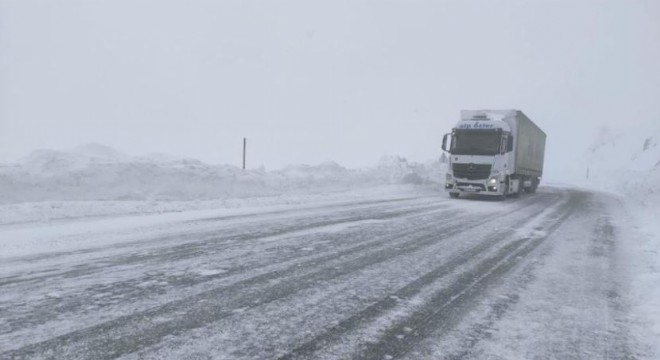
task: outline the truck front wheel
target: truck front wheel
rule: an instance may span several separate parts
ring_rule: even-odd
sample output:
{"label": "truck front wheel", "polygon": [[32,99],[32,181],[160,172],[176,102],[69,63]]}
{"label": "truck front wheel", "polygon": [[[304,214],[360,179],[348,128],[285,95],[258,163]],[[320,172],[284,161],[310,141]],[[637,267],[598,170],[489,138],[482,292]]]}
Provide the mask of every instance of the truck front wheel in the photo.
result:
{"label": "truck front wheel", "polygon": [[510,179],[509,176],[506,176],[505,179],[503,192],[502,194],[498,196],[498,200],[500,200],[501,201],[506,200],[507,196],[509,193],[509,183]]}
{"label": "truck front wheel", "polygon": [[460,197],[458,196],[461,194],[452,192],[448,194],[450,195],[450,197],[455,199]]}

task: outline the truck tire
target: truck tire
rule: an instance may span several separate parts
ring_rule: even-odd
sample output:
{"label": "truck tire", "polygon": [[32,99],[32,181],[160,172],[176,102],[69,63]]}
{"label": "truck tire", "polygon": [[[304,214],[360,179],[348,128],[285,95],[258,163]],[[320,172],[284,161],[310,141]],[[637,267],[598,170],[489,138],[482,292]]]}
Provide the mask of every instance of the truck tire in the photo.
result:
{"label": "truck tire", "polygon": [[503,194],[496,197],[498,201],[505,201],[509,193],[509,176],[506,176],[505,179],[504,184],[505,182]]}
{"label": "truck tire", "polygon": [[525,177],[523,177],[522,179],[523,183],[524,181],[528,181],[532,184],[528,187],[525,187],[523,186],[522,190],[526,193],[530,194],[533,193],[534,182],[533,178]]}
{"label": "truck tire", "polygon": [[516,192],[512,192],[510,193],[511,197],[515,198],[519,198],[522,193],[523,193],[523,189],[522,185],[523,183],[523,179],[517,178],[514,179],[518,179],[519,183],[518,182],[518,187]]}
{"label": "truck tire", "polygon": [[540,182],[539,182],[538,178],[532,178],[532,187],[530,189],[530,193],[535,193],[537,189]]}
{"label": "truck tire", "polygon": [[458,196],[461,194],[457,193],[449,193],[450,197],[455,199],[460,197]]}

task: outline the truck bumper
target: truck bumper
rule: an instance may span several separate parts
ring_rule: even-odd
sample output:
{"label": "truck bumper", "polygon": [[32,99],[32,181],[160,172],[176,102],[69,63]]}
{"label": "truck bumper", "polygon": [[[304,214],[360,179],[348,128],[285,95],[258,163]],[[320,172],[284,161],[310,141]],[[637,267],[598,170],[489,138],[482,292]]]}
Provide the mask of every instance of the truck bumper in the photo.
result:
{"label": "truck bumper", "polygon": [[454,179],[451,181],[447,181],[445,185],[445,191],[450,193],[467,194],[476,194],[490,196],[499,196],[503,195],[504,187],[504,183],[499,183],[494,185],[488,183],[488,180],[468,180]]}

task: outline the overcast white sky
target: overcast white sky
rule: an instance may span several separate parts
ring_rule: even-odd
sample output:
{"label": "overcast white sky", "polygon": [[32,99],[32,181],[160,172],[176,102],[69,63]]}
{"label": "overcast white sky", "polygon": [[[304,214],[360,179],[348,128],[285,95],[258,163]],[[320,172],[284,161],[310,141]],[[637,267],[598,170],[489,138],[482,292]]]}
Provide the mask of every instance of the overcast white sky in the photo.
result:
{"label": "overcast white sky", "polygon": [[558,173],[577,151],[583,151],[600,126],[660,128],[660,0],[528,1],[388,1],[378,0],[278,1],[58,0],[0,0],[0,162],[15,161],[36,148],[64,149],[88,142],[102,143],[132,154],[163,152],[198,158],[211,163],[240,163],[242,136],[249,139],[248,166],[274,168],[293,163],[316,163],[330,159],[350,167],[372,165],[384,154],[400,154],[418,162],[439,157],[441,137],[452,128],[463,108],[519,108],[548,133],[547,171]]}

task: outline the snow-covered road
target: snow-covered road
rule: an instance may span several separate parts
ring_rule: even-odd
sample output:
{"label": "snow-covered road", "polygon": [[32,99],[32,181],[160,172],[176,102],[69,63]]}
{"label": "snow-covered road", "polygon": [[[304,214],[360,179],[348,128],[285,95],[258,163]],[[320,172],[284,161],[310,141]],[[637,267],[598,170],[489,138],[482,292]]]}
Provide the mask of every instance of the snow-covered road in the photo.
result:
{"label": "snow-covered road", "polygon": [[145,359],[366,359],[553,358],[557,359],[602,358],[614,359],[647,357],[644,347],[638,340],[641,329],[628,312],[625,238],[617,220],[621,206],[615,198],[571,189],[545,188],[539,193],[503,202],[464,199],[450,200],[444,194],[386,197],[313,206],[285,206],[257,211],[202,212],[117,219],[79,220],[32,227],[28,225],[0,227],[0,236],[9,239],[0,260],[0,359],[40,358],[65,359]]}

